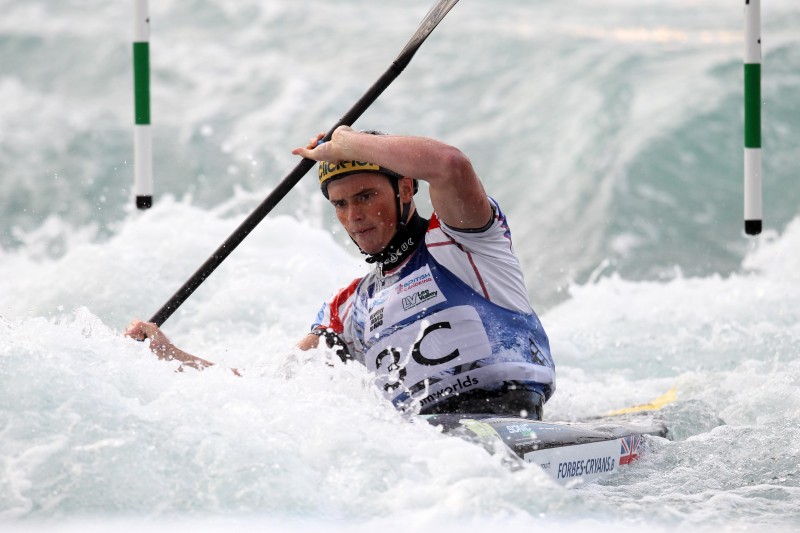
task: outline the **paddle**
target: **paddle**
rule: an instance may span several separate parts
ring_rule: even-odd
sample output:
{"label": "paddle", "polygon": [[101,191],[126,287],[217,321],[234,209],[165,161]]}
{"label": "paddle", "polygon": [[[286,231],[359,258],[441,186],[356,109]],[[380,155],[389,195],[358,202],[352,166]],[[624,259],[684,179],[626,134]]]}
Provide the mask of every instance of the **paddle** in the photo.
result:
{"label": "paddle", "polygon": [[[230,236],[152,317],[149,321],[161,326],[227,257],[300,180],[314,165],[316,161],[303,159],[278,185],[265,199],[240,225]],[[329,141],[336,128],[342,125],[351,126],[401,73],[409,63],[418,49],[458,0],[438,0],[423,20],[415,33],[389,68],[367,91],[325,136],[322,141]]]}

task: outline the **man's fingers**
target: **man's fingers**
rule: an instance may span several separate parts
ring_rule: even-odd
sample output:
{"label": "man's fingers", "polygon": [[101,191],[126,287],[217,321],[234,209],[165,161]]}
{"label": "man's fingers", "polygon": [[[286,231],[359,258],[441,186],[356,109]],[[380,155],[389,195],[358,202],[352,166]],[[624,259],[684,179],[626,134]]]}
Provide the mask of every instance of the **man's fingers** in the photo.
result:
{"label": "man's fingers", "polygon": [[159,332],[158,327],[153,324],[147,323],[140,320],[134,320],[127,328],[124,335],[138,341],[143,341],[149,338],[155,338]]}
{"label": "man's fingers", "polygon": [[305,147],[300,147],[293,149],[291,153],[294,155],[298,155],[305,158],[318,160],[320,159],[314,156],[315,152],[313,151],[320,145],[320,141],[325,137],[325,133],[319,133],[318,135],[309,139],[309,144]]}
{"label": "man's fingers", "polygon": [[310,149],[312,149],[319,145],[321,140],[325,137],[325,133],[320,133],[310,139],[308,147]]}
{"label": "man's fingers", "polygon": [[134,320],[126,329],[124,335],[132,338],[136,340],[144,340],[145,336],[144,332],[142,330],[142,322],[138,320]]}

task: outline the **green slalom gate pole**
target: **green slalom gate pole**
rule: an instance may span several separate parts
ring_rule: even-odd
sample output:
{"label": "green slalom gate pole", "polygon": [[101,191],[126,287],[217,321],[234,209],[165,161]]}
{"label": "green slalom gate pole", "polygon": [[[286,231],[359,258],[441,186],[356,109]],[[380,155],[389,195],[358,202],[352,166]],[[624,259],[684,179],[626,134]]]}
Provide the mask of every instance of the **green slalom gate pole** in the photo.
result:
{"label": "green slalom gate pole", "polygon": [[744,82],[744,221],[746,235],[758,235],[762,230],[762,164],[761,141],[761,33],[760,0],[745,0],[744,12],[745,16]]}
{"label": "green slalom gate pole", "polygon": [[145,209],[152,207],[153,182],[152,139],[150,120],[150,76],[149,53],[150,20],[149,13],[148,0],[135,0],[134,15],[133,67],[134,81],[134,192],[136,199],[136,208]]}

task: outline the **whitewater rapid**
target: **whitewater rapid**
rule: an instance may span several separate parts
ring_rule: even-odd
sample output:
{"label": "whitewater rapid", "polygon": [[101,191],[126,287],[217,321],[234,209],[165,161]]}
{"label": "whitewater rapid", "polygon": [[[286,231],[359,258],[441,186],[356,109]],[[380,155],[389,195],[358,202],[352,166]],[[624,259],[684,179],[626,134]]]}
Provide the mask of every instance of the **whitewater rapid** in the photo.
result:
{"label": "whitewater rapid", "polygon": [[491,527],[621,530],[795,530],[800,522],[800,282],[800,188],[797,181],[796,140],[800,137],[798,8],[792,0],[764,2],[764,235],[754,239],[741,234],[741,4],[683,1],[460,2],[397,80],[356,126],[437,137],[463,149],[507,215],[534,306],[550,336],[557,368],[557,391],[544,410],[546,420],[576,420],[651,400],[675,386],[678,400],[662,412],[674,440],[650,439],[650,451],[630,467],[603,481],[564,488],[533,466],[513,472],[481,448],[400,417],[376,392],[365,369],[294,349],[327,296],[368,268],[336,223],[312,178],[304,179],[163,327],[178,346],[218,363],[200,374],[154,358],[145,345],[121,336],[131,319],[151,316],[297,163],[290,150],[334,122],[389,65],[430,6],[422,0],[381,5],[361,0],[322,2],[192,0],[152,3],[152,64],[156,186],[154,208],[139,212],[132,207],[132,90],[130,68],[130,7],[123,4],[7,0],[0,24],[0,222],[0,522],[4,530],[148,528],[383,530],[447,528],[475,531]]}

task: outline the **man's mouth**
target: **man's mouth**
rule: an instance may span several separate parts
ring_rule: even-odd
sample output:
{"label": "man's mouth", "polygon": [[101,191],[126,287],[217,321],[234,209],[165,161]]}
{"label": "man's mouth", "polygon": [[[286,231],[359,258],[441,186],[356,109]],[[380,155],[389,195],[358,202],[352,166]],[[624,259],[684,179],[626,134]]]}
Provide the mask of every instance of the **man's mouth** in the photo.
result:
{"label": "man's mouth", "polygon": [[358,237],[363,236],[374,230],[374,228],[370,227],[371,228],[367,228],[356,230],[355,229],[352,233],[354,237]]}

